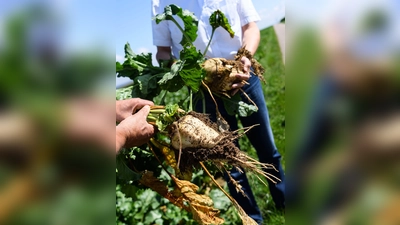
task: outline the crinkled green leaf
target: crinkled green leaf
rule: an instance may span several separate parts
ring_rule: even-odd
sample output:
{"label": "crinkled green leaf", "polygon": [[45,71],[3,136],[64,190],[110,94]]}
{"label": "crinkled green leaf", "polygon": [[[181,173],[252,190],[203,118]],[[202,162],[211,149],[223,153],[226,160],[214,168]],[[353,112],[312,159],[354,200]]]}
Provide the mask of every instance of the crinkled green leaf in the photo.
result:
{"label": "crinkled green leaf", "polygon": [[183,116],[182,113],[179,112],[179,108],[178,104],[170,104],[166,106],[164,112],[158,116],[156,123],[157,126],[160,131],[161,131],[165,130],[167,126],[168,126],[177,120],[182,116]]}
{"label": "crinkled green leaf", "polygon": [[164,121],[161,119],[157,119],[156,124],[157,127],[159,131],[164,131],[169,124],[165,121]]}
{"label": "crinkled green leaf", "polygon": [[131,93],[132,95],[132,90],[133,86],[129,86],[129,87],[117,89],[116,92],[116,100],[124,100],[130,98],[132,98]]}
{"label": "crinkled green leaf", "polygon": [[137,181],[142,177],[142,174],[136,172],[130,169],[126,164],[125,156],[122,154],[117,154],[116,160],[116,164],[117,174],[118,178],[128,183],[128,182]]}
{"label": "crinkled green leaf", "polygon": [[151,210],[151,211],[147,213],[145,217],[145,222],[143,223],[148,224],[153,224],[155,221],[156,220],[161,218],[162,216],[161,212],[157,210]]}
{"label": "crinkled green leaf", "polygon": [[122,65],[118,62],[116,63],[116,67],[117,77],[128,77],[133,80],[138,76],[145,74],[156,74],[166,70],[166,69],[158,67],[153,66],[152,63],[152,54],[150,53],[134,54],[130,47],[128,42],[126,45],[125,43],[125,60]]}
{"label": "crinkled green leaf", "polygon": [[253,113],[258,111],[257,107],[251,104],[246,103],[242,101],[240,96],[238,93],[230,98],[223,97],[222,100],[223,100],[224,106],[229,115],[233,115],[237,114],[242,117],[246,117],[251,115]]}
{"label": "crinkled green leaf", "polygon": [[117,77],[126,77],[130,78],[133,82],[132,89],[131,93],[132,93],[131,97],[137,97],[151,100],[160,93],[161,89],[157,83],[169,70],[169,68],[162,68],[157,66],[153,66],[152,61],[152,57],[151,53],[147,53],[135,54],[130,47],[129,43],[126,43],[124,48],[125,52],[125,60],[122,64],[116,61],[116,67]]}
{"label": "crinkled green leaf", "polygon": [[180,72],[180,76],[181,76],[185,84],[190,87],[193,91],[194,93],[198,91],[200,87],[202,79],[205,75],[205,71],[200,68],[193,68],[191,69],[185,69]]}
{"label": "crinkled green leaf", "polygon": [[143,95],[148,95],[152,90],[157,88],[157,83],[155,79],[152,79],[152,75],[146,74],[148,75],[139,76],[136,78],[136,82],[139,84],[139,88]]}
{"label": "crinkled green leaf", "polygon": [[235,33],[234,32],[231,27],[225,15],[219,10],[218,10],[211,14],[211,15],[209,19],[210,24],[214,30],[220,26],[222,27],[230,34],[231,38],[233,38]]}
{"label": "crinkled green leaf", "polygon": [[126,60],[132,59],[134,61],[130,61],[132,64],[133,62],[142,67],[146,67],[146,66],[150,67],[154,67],[152,63],[152,55],[151,53],[147,53],[135,54],[131,48],[129,43],[127,42],[124,47],[125,57]]}
{"label": "crinkled green leaf", "polygon": [[[180,7],[176,5],[172,4],[167,6],[164,9],[164,13],[159,14],[155,16],[155,19],[157,24],[165,20],[170,20],[174,22],[179,28],[183,30],[183,35],[182,39],[180,43],[183,47],[184,46],[189,43],[191,44],[196,40],[197,36],[198,24],[198,20],[195,15],[191,12],[187,10],[184,10]],[[180,27],[178,23],[173,16],[174,15],[175,15],[179,16],[182,20],[184,24],[184,28]]]}
{"label": "crinkled green leaf", "polygon": [[238,112],[239,116],[244,117],[250,116],[253,113],[258,111],[258,109],[255,105],[244,103],[246,102],[240,101],[239,103]]}
{"label": "crinkled green leaf", "polygon": [[132,50],[129,43],[126,43],[124,47],[125,57],[126,58],[135,57],[136,55]]}
{"label": "crinkled green leaf", "polygon": [[222,97],[223,103],[226,110],[229,115],[236,115],[238,112],[239,103],[241,100],[240,96],[238,93],[230,98]]}
{"label": "crinkled green leaf", "polygon": [[151,75],[146,75],[142,76],[138,76],[135,80],[132,86],[133,86],[132,91],[132,95],[131,93],[132,98],[136,98],[134,97],[151,100],[160,93],[161,89],[157,83],[158,82],[154,79],[150,79]]}
{"label": "crinkled green leaf", "polygon": [[189,47],[187,47],[183,49],[180,53],[180,58],[185,61],[182,69],[179,73],[180,76],[186,85],[190,87],[195,92],[197,92],[206,73],[201,66],[201,64],[204,60],[204,58],[202,54],[193,46]]}
{"label": "crinkled green leaf", "polygon": [[120,71],[124,68],[123,67],[120,62],[116,62],[116,71]]}
{"label": "crinkled green leaf", "polygon": [[166,90],[170,92],[175,92],[181,89],[184,85],[184,83],[182,79],[179,75],[179,71],[182,69],[184,64],[183,63],[181,60],[176,61],[171,67],[171,71],[165,74],[162,79],[158,81],[158,83],[164,91],[165,90]]}
{"label": "crinkled green leaf", "polygon": [[[163,78],[163,79],[158,82],[159,86],[160,84],[161,89],[166,90],[170,92],[175,92],[181,89],[184,85],[184,83],[182,79],[179,75],[174,77],[170,71],[169,73],[165,74]],[[164,79],[165,77],[165,80],[162,80]]]}
{"label": "crinkled green leaf", "polygon": [[165,116],[172,117],[174,116],[178,113],[179,107],[177,104],[172,104],[174,105],[167,105],[165,108]]}

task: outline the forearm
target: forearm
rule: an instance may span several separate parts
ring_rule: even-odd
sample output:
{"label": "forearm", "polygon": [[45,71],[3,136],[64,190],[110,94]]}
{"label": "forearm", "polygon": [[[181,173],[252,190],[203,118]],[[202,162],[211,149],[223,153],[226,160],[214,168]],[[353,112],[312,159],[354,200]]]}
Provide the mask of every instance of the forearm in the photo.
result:
{"label": "forearm", "polygon": [[172,58],[171,55],[171,48],[169,47],[157,46],[157,49],[156,58],[158,61],[163,60],[170,60]]}
{"label": "forearm", "polygon": [[254,55],[259,45],[260,39],[260,32],[258,27],[256,23],[254,22],[250,22],[250,23],[242,27],[242,47],[245,47],[246,50],[250,51],[252,55]]}

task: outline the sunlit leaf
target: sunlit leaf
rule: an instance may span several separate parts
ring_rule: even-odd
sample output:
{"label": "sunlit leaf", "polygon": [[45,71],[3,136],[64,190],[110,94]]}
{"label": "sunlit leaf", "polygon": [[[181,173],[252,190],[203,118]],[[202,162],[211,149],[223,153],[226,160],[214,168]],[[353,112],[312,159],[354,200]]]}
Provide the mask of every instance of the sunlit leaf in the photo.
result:
{"label": "sunlit leaf", "polygon": [[233,38],[235,33],[234,32],[231,28],[231,27],[228,20],[224,14],[219,10],[218,10],[211,14],[211,15],[209,19],[210,25],[212,26],[213,30],[221,26],[223,28],[230,34],[231,38]]}

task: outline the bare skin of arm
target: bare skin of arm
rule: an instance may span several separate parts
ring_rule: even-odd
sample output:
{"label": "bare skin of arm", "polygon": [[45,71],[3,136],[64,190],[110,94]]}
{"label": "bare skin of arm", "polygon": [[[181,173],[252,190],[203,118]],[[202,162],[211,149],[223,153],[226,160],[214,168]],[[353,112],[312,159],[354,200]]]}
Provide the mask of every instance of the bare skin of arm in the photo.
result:
{"label": "bare skin of arm", "polygon": [[260,31],[256,23],[254,22],[250,22],[242,27],[242,35],[243,47],[244,47],[254,55],[254,54],[258,48],[260,40]]}
{"label": "bare skin of arm", "polygon": [[170,60],[171,58],[171,47],[167,46],[157,46],[157,49],[156,58],[158,61],[161,60]]}
{"label": "bare skin of arm", "polygon": [[[253,56],[259,46],[260,36],[260,32],[258,27],[256,23],[254,22],[250,22],[242,27],[242,39],[243,45],[242,45],[246,50],[250,51]],[[238,83],[234,83],[232,86],[232,89],[237,89],[232,92],[232,96],[236,94],[239,89],[245,85],[240,81],[244,80],[248,80],[250,77],[250,70],[251,64],[250,60],[246,57],[241,57],[241,61],[244,65],[244,70],[245,74],[237,74]]]}

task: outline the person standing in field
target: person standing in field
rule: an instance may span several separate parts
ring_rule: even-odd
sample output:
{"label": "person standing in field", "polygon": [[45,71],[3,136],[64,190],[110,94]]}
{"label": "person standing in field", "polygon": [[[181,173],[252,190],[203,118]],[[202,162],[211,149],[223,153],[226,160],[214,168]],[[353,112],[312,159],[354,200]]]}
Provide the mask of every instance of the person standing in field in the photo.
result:
{"label": "person standing in field", "polygon": [[[173,4],[190,11],[198,18],[198,36],[194,43],[197,49],[203,52],[209,40],[212,28],[209,23],[209,17],[215,10],[221,10],[227,18],[235,34],[233,38],[229,36],[228,32],[222,28],[217,28],[209,48],[206,54],[206,58],[222,57],[228,59],[233,59],[239,49],[244,46],[252,55],[256,52],[260,39],[260,31],[256,24],[260,18],[253,5],[251,0],[206,0],[202,1],[164,0],[152,0],[152,17],[164,12],[165,6]],[[251,98],[258,107],[258,111],[247,117],[240,117],[242,125],[246,127],[256,124],[261,124],[248,131],[247,136],[257,152],[260,162],[273,164],[277,171],[271,170],[265,171],[279,178],[280,182],[275,184],[268,180],[269,188],[276,207],[283,211],[285,207],[285,177],[281,162],[281,156],[276,148],[270,124],[268,111],[259,78],[252,73],[250,60],[246,57],[242,57],[241,61],[245,68],[245,74],[237,74],[237,83],[233,84],[231,95],[240,94],[243,101],[249,103],[242,93],[238,92],[240,88]],[[156,60],[171,60],[171,56],[178,59],[181,48],[182,33],[172,21],[163,21],[158,24],[152,20],[153,44],[157,47]],[[263,220],[247,178],[246,174],[233,169],[231,175],[241,186],[247,197],[237,192],[234,185],[229,181],[228,184],[231,194],[251,218],[261,224]],[[235,116],[228,115],[221,100],[217,99],[220,113],[229,124],[232,131],[238,129],[238,122]],[[206,106],[206,113],[210,114],[212,119],[216,120],[216,111],[215,104],[205,90]],[[196,111],[202,112],[202,104],[200,100],[195,107]],[[242,85],[241,80],[245,80],[250,84]],[[183,28],[183,23],[177,16],[176,18]]]}

